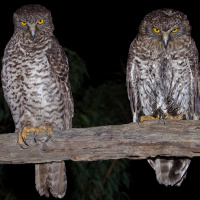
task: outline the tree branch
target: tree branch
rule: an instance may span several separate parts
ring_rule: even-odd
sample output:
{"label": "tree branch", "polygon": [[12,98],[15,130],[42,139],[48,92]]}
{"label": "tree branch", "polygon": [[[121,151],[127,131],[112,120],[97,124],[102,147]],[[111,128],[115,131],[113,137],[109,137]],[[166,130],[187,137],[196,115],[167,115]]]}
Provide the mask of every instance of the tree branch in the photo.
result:
{"label": "tree branch", "polygon": [[188,120],[178,120],[174,121],[170,120],[166,120],[165,126],[162,121],[155,120],[157,121],[146,121],[140,124],[134,123],[119,125],[114,125],[86,128],[74,128],[61,132],[55,132],[51,139],[48,142],[44,143],[44,134],[39,134],[37,143],[34,142],[32,133],[29,133],[27,141],[29,144],[29,148],[23,150],[17,143],[17,134],[10,133],[0,135],[0,164],[41,163],[46,162],[66,160],[83,161],[89,161],[113,159],[127,158],[130,159],[144,159],[149,157],[162,156],[171,156],[180,157],[184,156],[189,157],[200,156],[200,121]]}

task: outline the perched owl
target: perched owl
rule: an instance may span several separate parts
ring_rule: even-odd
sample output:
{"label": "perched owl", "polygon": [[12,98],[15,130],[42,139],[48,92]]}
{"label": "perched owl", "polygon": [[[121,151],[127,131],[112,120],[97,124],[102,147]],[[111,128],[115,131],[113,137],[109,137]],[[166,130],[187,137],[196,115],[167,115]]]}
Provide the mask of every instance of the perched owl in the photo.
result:
{"label": "perched owl", "polygon": [[[72,127],[73,107],[73,103],[68,74],[68,61],[64,51],[53,34],[54,27],[50,11],[41,5],[27,5],[20,8],[15,12],[13,17],[14,27],[14,33],[7,45],[4,52],[3,63],[3,67],[1,75],[3,89],[5,98],[10,108],[15,125],[15,131],[18,135],[18,142],[21,147],[27,147],[26,137],[27,133],[34,132],[37,136],[42,131],[47,133],[49,138],[54,130],[64,130]],[[55,197],[62,198],[65,194],[67,186],[67,182],[64,162],[51,162],[53,163],[35,164],[35,178],[36,188],[41,195],[49,196],[49,191]]]}
{"label": "perched owl", "polygon": [[[133,41],[130,46],[127,64],[127,90],[133,116],[133,122],[142,122],[146,120],[157,119],[161,119],[165,121],[166,118],[173,120],[178,119],[199,120],[200,113],[199,96],[200,92],[199,77],[199,70],[198,51],[194,41],[191,36],[191,28],[186,15],[178,11],[171,9],[161,9],[159,10],[155,10],[146,15],[142,21],[139,28],[139,33]],[[155,171],[158,182],[165,185],[180,185],[185,177],[187,169],[190,163],[190,159],[186,158],[158,158],[154,159],[149,159],[148,161]]]}

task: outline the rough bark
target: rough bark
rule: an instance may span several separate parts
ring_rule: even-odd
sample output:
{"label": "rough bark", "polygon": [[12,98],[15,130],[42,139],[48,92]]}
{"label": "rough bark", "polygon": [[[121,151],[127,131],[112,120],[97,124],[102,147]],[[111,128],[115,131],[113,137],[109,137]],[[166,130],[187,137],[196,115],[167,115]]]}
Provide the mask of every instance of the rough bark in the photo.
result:
{"label": "rough bark", "polygon": [[47,142],[41,142],[45,140],[44,133],[37,137],[38,141],[35,144],[33,132],[28,134],[27,142],[29,143],[29,147],[26,149],[22,149],[17,143],[17,134],[10,133],[8,134],[0,134],[0,164],[40,163],[54,161],[68,160],[79,161],[89,161],[115,159],[127,158],[128,159],[144,159],[150,157],[162,156],[189,157],[200,156],[200,121],[187,120],[175,121],[166,120],[165,126],[162,121],[147,121],[140,124],[134,123],[119,125],[114,125],[86,128],[74,128],[61,132],[55,132],[51,139]]}

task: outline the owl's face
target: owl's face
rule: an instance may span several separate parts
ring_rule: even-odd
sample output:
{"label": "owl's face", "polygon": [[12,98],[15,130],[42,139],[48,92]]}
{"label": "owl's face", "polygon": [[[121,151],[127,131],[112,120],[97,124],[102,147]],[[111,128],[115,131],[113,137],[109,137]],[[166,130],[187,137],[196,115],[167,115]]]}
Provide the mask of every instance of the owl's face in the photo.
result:
{"label": "owl's face", "polygon": [[166,49],[171,42],[172,46],[174,44],[181,44],[180,41],[185,39],[186,37],[190,36],[191,30],[191,28],[187,19],[186,15],[178,11],[177,11],[170,9],[165,9],[161,10],[156,10],[146,15],[141,24],[139,30],[141,35],[145,36],[155,41],[160,45],[161,44]]}
{"label": "owl's face", "polygon": [[14,13],[13,19],[15,30],[15,32],[20,32],[30,36],[33,39],[38,36],[43,32],[44,33],[50,34],[53,32],[54,28],[50,11],[48,10],[44,7],[40,5],[34,4],[32,5],[27,5],[20,8]]}

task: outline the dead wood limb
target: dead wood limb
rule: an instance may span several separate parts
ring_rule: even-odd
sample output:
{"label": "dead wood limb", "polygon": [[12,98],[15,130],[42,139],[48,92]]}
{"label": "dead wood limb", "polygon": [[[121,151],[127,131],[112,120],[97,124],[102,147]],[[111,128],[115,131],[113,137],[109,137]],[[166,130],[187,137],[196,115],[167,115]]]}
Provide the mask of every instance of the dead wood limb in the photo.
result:
{"label": "dead wood limb", "polygon": [[115,159],[127,158],[130,159],[144,159],[149,157],[162,156],[185,156],[189,157],[200,156],[200,121],[186,120],[175,120],[177,121],[166,120],[165,126],[162,121],[147,121],[140,124],[134,123],[119,125],[114,125],[86,128],[73,128],[63,132],[55,132],[51,139],[46,143],[41,143],[39,140],[36,144],[33,139],[33,134],[29,133],[28,137],[29,149],[21,149],[17,143],[17,135],[12,133],[6,134],[0,134],[0,164],[44,163],[45,162],[65,160],[82,161],[89,161]]}

